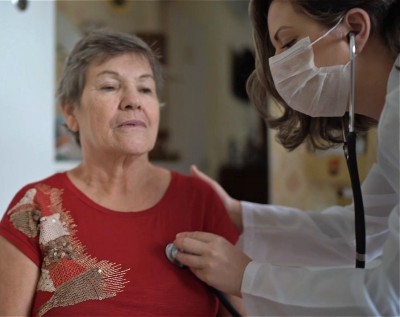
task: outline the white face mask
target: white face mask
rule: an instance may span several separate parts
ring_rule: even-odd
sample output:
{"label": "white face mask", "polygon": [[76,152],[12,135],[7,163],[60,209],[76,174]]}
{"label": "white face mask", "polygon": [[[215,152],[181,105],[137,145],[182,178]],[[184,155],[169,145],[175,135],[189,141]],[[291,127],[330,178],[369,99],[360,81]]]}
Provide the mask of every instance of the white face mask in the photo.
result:
{"label": "white face mask", "polygon": [[278,55],[269,58],[269,63],[273,80],[276,88],[279,94],[288,105],[295,110],[313,117],[339,117],[343,116],[347,109],[350,89],[350,62],[344,65],[338,65],[326,67],[316,67],[314,63],[314,56],[312,46],[314,44],[326,36],[342,21],[340,20],[333,28],[312,43],[308,37],[301,40],[284,52]]}

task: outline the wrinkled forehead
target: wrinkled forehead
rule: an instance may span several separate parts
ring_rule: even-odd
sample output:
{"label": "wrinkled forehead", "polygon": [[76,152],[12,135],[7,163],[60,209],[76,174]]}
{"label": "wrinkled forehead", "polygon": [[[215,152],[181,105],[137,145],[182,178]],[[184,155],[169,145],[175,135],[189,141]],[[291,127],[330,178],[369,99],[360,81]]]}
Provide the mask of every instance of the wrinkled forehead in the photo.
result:
{"label": "wrinkled forehead", "polygon": [[96,56],[88,63],[88,67],[96,66],[94,67],[100,66],[111,61],[125,56],[129,57],[133,59],[138,59],[142,61],[140,62],[148,63],[150,66],[150,62],[147,56],[146,57],[144,53],[134,51],[134,52],[109,53],[101,53]]}
{"label": "wrinkled forehead", "polygon": [[101,54],[95,57],[87,66],[85,70],[84,79],[85,83],[90,78],[97,75],[102,72],[105,73],[109,73],[118,68],[121,72],[121,64],[123,69],[127,69],[132,63],[136,65],[140,64],[141,71],[144,71],[152,76],[154,75],[154,71],[150,62],[146,55],[139,52],[126,52],[128,53],[110,54]]}

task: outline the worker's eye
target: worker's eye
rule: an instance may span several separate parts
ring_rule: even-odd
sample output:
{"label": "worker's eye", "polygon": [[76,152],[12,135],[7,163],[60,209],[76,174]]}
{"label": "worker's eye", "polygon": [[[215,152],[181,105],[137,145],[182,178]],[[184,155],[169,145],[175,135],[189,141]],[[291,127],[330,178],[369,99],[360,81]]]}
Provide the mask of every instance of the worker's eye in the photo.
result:
{"label": "worker's eye", "polygon": [[292,40],[288,42],[287,42],[281,46],[282,51],[283,50],[286,50],[291,47],[295,44],[297,40],[295,39]]}

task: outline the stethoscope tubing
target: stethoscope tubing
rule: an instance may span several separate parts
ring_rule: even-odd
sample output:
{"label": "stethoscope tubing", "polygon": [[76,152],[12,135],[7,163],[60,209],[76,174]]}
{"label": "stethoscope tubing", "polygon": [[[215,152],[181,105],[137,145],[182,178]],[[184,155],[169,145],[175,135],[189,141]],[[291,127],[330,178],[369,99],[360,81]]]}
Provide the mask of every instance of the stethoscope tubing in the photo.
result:
{"label": "stethoscope tubing", "polygon": [[356,268],[365,268],[366,241],[365,218],[361,187],[358,170],[356,155],[356,132],[349,132],[346,139],[347,147],[347,152],[346,159],[350,177],[353,195],[353,199],[355,218],[355,228],[356,250]]}
{"label": "stethoscope tubing", "polygon": [[355,219],[356,261],[356,268],[365,268],[366,248],[366,234],[364,208],[361,187],[357,163],[356,142],[356,134],[354,126],[355,114],[355,71],[356,67],[355,63],[356,57],[356,49],[355,36],[354,32],[349,34],[350,46],[350,82],[351,86],[349,100],[349,128],[347,136],[345,136],[344,150],[352,188]]}
{"label": "stethoscope tubing", "polygon": [[226,297],[224,293],[212,287],[209,287],[214,294],[215,294],[222,304],[232,316],[233,317],[241,317],[241,315],[232,305]]}

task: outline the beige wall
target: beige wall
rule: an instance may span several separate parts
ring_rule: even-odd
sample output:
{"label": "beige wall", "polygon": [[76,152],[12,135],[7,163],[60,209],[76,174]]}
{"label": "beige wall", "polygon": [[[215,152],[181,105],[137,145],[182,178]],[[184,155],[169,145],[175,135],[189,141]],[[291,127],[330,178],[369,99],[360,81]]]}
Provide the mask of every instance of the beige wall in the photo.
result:
{"label": "beige wall", "polygon": [[[272,203],[291,206],[310,211],[318,211],[332,205],[344,205],[351,202],[351,188],[345,159],[344,158],[342,146],[332,150],[315,152],[310,152],[304,145],[292,152],[288,152],[274,140],[274,134],[271,134],[270,141],[271,150],[270,153],[271,189],[270,194]],[[365,154],[358,154],[358,164],[360,177],[361,181],[365,179],[367,172],[375,161],[376,157],[376,129],[372,129],[367,136],[367,143],[365,149]],[[330,167],[334,163],[338,168],[335,173],[330,172]],[[340,196],[341,192],[345,196]]]}
{"label": "beige wall", "polygon": [[[219,167],[228,160],[228,144],[231,139],[236,141],[240,149],[244,148],[246,138],[256,124],[258,117],[254,108],[249,104],[234,97],[231,91],[231,52],[252,46],[249,20],[246,13],[241,15],[230,8],[226,1],[171,1],[165,3],[169,34],[169,51],[171,58],[168,68],[171,106],[169,117],[177,124],[172,124],[177,146],[190,140],[189,135],[195,140],[202,140],[203,152],[198,152],[192,159],[200,158],[196,162],[211,175],[216,178]],[[182,133],[178,124],[184,122],[190,126],[196,126],[195,121],[203,120],[203,126]],[[196,118],[189,116],[193,112],[197,114]],[[181,109],[174,112],[174,107]],[[196,153],[196,149],[192,149],[192,153]],[[188,111],[189,115],[183,116]]]}
{"label": "beige wall", "polygon": [[120,9],[111,5],[112,1],[98,0],[83,0],[81,1],[57,0],[57,11],[67,16],[71,23],[81,30],[90,27],[109,26],[116,30],[128,32],[144,30],[149,31],[158,31],[162,29],[162,16],[160,8],[160,1],[128,1],[126,6]]}

